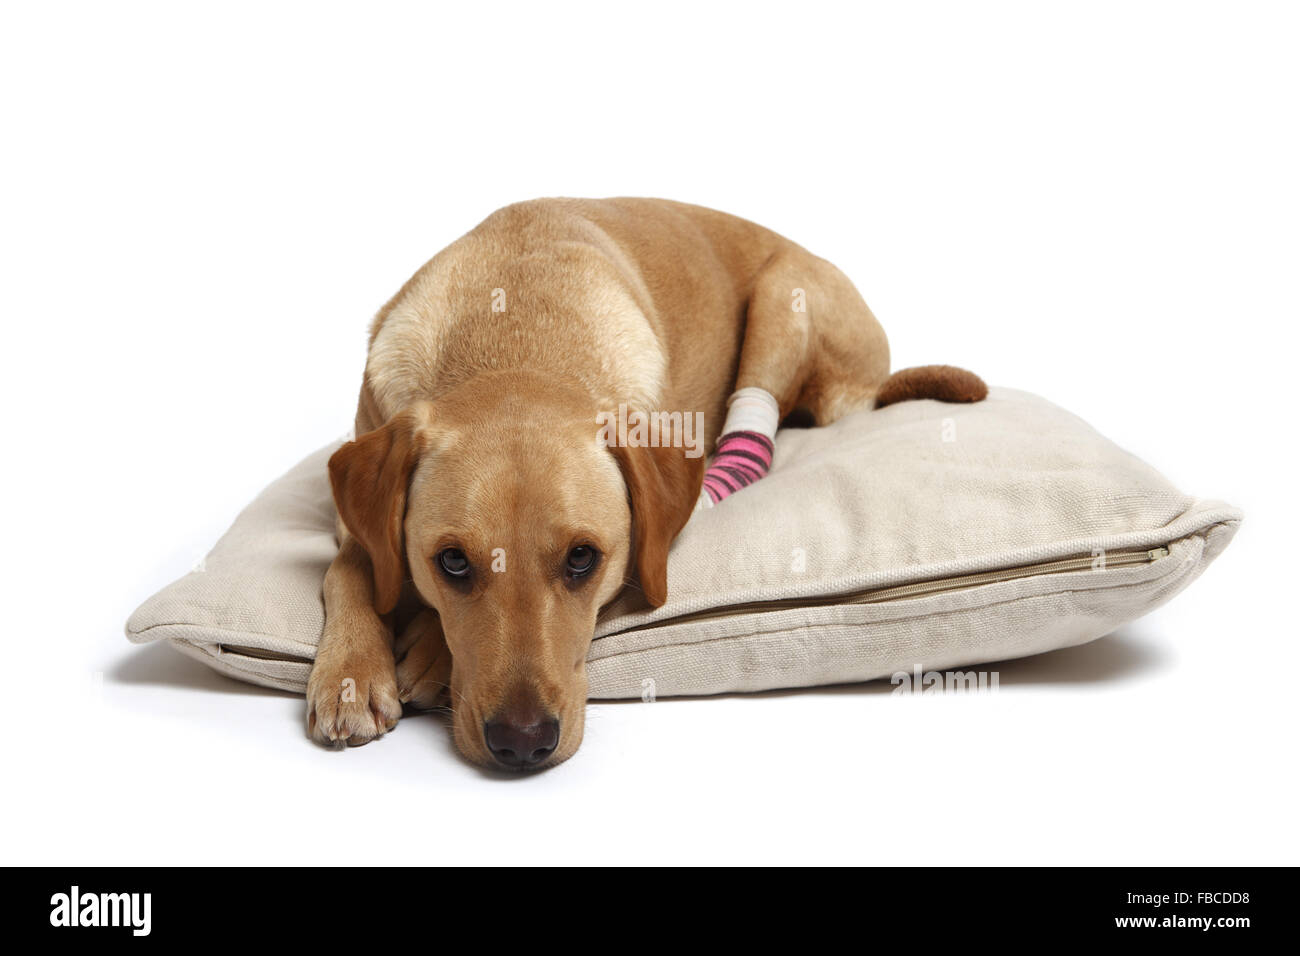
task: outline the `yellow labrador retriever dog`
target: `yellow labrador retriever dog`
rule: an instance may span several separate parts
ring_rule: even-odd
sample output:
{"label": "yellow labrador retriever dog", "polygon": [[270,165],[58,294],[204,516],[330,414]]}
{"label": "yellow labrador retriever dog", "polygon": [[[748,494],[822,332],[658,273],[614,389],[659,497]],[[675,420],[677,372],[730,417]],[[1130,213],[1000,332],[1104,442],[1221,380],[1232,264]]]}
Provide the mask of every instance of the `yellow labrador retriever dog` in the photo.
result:
{"label": "yellow labrador retriever dog", "polygon": [[[626,586],[638,586],[651,606],[665,603],[669,547],[696,507],[741,487],[765,470],[757,428],[737,432],[759,443],[730,453],[733,465],[753,458],[754,470],[723,466],[718,483],[705,483],[706,457],[686,446],[677,422],[702,421],[704,447],[710,450],[729,420],[728,398],[743,394],[771,404],[769,433],[792,412],[823,426],[852,410],[912,398],[977,401],[986,389],[973,374],[941,365],[891,375],[886,335],[850,281],[836,267],[767,229],[723,213],[670,201],[626,198],[605,200],[547,199],[513,205],[496,212],[421,268],[374,319],[356,418],[356,436],[329,460],[341,547],[324,580],[325,628],[308,687],[308,732],[323,743],[361,745],[395,727],[405,702],[421,708],[450,704],[456,746],[477,764],[517,769],[550,766],[570,757],[582,741],[587,690],[585,663],[598,612]],[[602,440],[598,422],[622,413],[669,416],[659,442]]]}

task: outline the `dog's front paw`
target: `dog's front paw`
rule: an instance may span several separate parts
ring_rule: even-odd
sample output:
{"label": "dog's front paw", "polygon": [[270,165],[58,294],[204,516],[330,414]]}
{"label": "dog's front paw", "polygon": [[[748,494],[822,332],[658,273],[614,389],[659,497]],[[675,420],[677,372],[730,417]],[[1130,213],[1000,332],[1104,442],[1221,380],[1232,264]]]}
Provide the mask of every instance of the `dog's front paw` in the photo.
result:
{"label": "dog's front paw", "polygon": [[452,658],[444,637],[438,617],[433,611],[425,610],[415,617],[397,640],[395,651],[397,659],[397,683],[400,700],[414,707],[427,710],[446,704],[449,691]]}
{"label": "dog's front paw", "polygon": [[352,654],[318,659],[311,672],[307,692],[307,731],[318,742],[334,747],[362,745],[394,728],[402,713],[391,655],[384,648],[387,661],[373,661],[364,655]]}

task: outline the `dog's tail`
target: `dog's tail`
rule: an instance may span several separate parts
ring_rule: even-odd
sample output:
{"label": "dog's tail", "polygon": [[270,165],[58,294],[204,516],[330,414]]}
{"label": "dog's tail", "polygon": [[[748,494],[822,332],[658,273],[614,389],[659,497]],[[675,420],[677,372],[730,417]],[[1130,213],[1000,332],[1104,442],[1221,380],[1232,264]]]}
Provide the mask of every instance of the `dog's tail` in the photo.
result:
{"label": "dog's tail", "polygon": [[892,374],[876,394],[876,408],[907,400],[930,399],[953,403],[969,403],[981,401],[988,395],[987,385],[975,374],[964,369],[945,365],[932,365],[903,369]]}

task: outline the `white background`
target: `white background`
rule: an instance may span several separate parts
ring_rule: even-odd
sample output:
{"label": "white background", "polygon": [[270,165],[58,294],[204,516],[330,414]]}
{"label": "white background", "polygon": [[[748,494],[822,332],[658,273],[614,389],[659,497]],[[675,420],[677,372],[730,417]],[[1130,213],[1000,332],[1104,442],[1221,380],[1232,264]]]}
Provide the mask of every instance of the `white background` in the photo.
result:
{"label": "white background", "polygon": [[[3,863],[784,862],[1151,864],[1296,863],[1295,411],[1298,235],[1297,24],[1293,8],[1263,4],[752,4],[359,6],[8,4],[0,18],[0,264],[4,343],[4,654]],[[880,685],[718,699],[594,705],[580,754],[540,777],[502,781],[461,763],[436,718],[410,718],[380,743],[343,753],[324,752],[303,737],[301,699],[236,684],[164,647],[130,647],[121,626],[137,603],[190,568],[263,484],[351,425],[369,317],[421,262],[502,204],[539,195],[658,195],[715,206],[779,230],[847,271],[888,329],[896,366],[947,361],[1064,404],[1194,493],[1243,506],[1248,520],[1227,553],[1173,604],[1092,645],[1002,666],[1000,695],[897,699]]]}

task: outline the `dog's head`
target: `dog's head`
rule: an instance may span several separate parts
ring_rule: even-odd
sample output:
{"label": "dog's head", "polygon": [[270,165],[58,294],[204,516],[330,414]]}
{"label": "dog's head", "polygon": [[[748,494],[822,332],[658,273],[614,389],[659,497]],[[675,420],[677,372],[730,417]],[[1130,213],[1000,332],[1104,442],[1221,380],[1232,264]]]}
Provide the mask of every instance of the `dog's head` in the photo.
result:
{"label": "dog's head", "polygon": [[609,447],[598,439],[589,398],[552,386],[545,395],[520,395],[516,389],[463,387],[434,403],[420,402],[338,450],[328,464],[335,500],[343,522],[368,551],[373,569],[375,608],[381,615],[393,610],[408,579],[439,616],[452,657],[451,700],[456,744],[467,757],[482,764],[531,769],[560,762],[576,752],[583,735],[587,683],[585,665],[598,611],[621,591],[634,571],[649,604],[659,606],[667,599],[667,550],[692,513],[705,463],[671,447]]}

